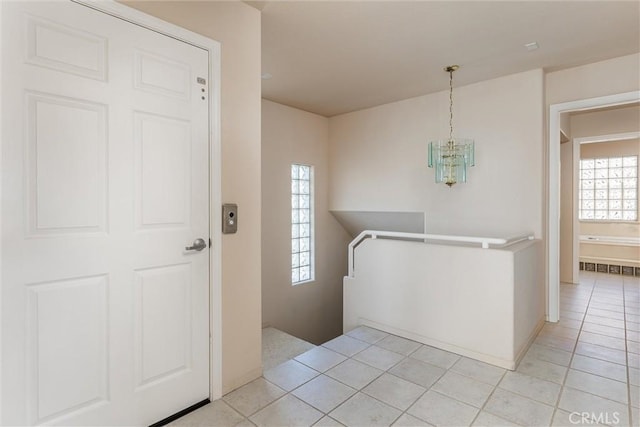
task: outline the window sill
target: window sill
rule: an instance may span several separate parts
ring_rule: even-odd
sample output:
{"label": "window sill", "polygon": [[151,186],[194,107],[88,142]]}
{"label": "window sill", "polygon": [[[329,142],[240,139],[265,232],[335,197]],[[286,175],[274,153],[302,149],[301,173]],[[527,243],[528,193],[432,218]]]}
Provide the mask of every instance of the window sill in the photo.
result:
{"label": "window sill", "polygon": [[636,220],[585,220],[583,219],[578,221],[581,223],[594,224],[621,224],[636,225],[640,224],[640,221]]}
{"label": "window sill", "polygon": [[292,286],[296,286],[303,285],[315,282],[315,279],[308,279],[310,280],[303,281],[292,283]]}

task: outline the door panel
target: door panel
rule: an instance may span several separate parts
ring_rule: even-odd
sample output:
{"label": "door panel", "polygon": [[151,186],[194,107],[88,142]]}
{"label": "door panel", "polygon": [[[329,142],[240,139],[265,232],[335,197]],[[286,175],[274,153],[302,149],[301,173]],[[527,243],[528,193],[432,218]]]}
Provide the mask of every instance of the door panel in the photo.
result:
{"label": "door panel", "polygon": [[27,16],[25,20],[27,25],[27,59],[28,63],[99,80],[106,81],[107,77],[107,39],[88,32],[81,31],[66,25],[62,25],[40,17]]}
{"label": "door panel", "polygon": [[191,369],[191,312],[190,308],[191,280],[191,271],[189,263],[179,265],[158,267],[136,271],[136,330],[137,388],[158,382],[171,376],[183,373]]}
{"label": "door panel", "polygon": [[[108,382],[107,353],[108,348],[107,327],[107,276],[101,276],[76,278],[54,282],[28,285],[28,344],[31,348],[27,372],[30,379],[30,393],[33,397],[30,410],[41,423],[77,410],[106,402],[108,397],[107,386]],[[64,394],[59,391],[63,384],[65,389]]]}
{"label": "door panel", "polygon": [[2,425],[147,425],[209,397],[209,248],[199,252],[184,250],[197,238],[209,239],[208,104],[205,87],[196,81],[209,75],[207,51],[71,2],[2,2],[2,184]]}
{"label": "door panel", "polygon": [[134,116],[136,155],[136,192],[140,220],[139,224],[141,229],[175,227],[188,227],[190,218],[191,158],[191,124],[185,120],[135,112]]}
{"label": "door panel", "polygon": [[27,137],[29,196],[30,235],[104,232],[106,227],[106,212],[107,120],[107,105],[57,96],[27,92]]}
{"label": "door panel", "polygon": [[137,50],[135,54],[135,87],[152,93],[173,97],[180,99],[187,100],[190,98],[190,88],[192,84],[190,77],[190,67],[186,64],[175,61],[147,52]]}

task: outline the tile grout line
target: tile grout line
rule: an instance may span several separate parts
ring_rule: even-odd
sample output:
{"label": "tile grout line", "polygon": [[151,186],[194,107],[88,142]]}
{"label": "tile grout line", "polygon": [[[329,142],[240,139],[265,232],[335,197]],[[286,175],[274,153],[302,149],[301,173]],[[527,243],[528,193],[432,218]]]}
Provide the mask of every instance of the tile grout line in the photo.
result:
{"label": "tile grout line", "polygon": [[[405,358],[399,361],[391,367],[362,388],[361,391],[368,396],[374,399],[392,407],[393,406],[381,401],[373,396],[371,396],[363,391],[366,387],[386,373],[400,379],[408,382],[412,384],[420,386],[426,389],[404,410],[400,410],[399,408],[395,408],[401,411],[400,415],[389,425],[392,425],[396,422],[404,415],[414,416],[406,412],[417,403],[416,402],[421,399],[442,376],[446,374],[447,370],[435,380],[433,384],[429,388],[421,386],[421,385],[397,376],[390,372],[389,371],[403,362],[425,345],[423,344],[407,355],[405,355]],[[418,417],[414,417],[416,418],[429,424],[426,420]],[[417,359],[411,358],[414,360],[419,360]]]}
{"label": "tile grout line", "polygon": [[558,411],[561,398],[564,394],[566,385],[566,380],[570,372],[572,363],[574,358],[577,347],[582,330],[587,314],[588,310],[593,294],[595,287],[595,280],[591,287],[591,292],[589,293],[589,297],[587,301],[585,312],[582,318],[578,334],[568,363],[567,370],[560,385],[561,386],[560,391],[556,399],[552,419],[552,424]]}
{"label": "tile grout line", "polygon": [[[400,379],[419,386],[420,385],[396,376],[389,372],[393,368],[404,361],[409,358],[409,356],[419,350],[423,345],[419,346],[418,348],[406,355],[390,350],[384,349],[403,356],[405,357],[400,360],[386,370],[382,370],[365,362],[353,359],[353,357],[369,348],[373,346],[383,349],[383,347],[376,346],[375,344],[383,340],[381,339],[376,341],[376,343],[370,343],[363,341],[369,345],[369,346],[352,355],[351,357],[344,355],[347,359],[336,365],[334,367],[343,363],[350,359],[354,360],[356,362],[361,363],[369,367],[382,371],[383,372],[358,389],[355,388],[339,380],[328,375],[326,376],[350,388],[355,390],[355,393],[333,408],[327,413],[320,410],[324,415],[333,419],[329,414],[344,404],[354,396],[360,393],[396,410],[400,411],[400,415],[392,421],[395,422],[403,415],[404,415],[409,408],[429,390],[427,389],[404,411],[381,400],[365,392],[363,390],[385,374],[388,374]],[[349,337],[357,340],[362,341],[355,337]],[[326,373],[322,373],[319,375],[323,375]],[[330,348],[324,347],[330,350]],[[333,367],[326,371],[332,369]],[[342,354],[338,352],[337,353]]]}
{"label": "tile grout line", "polygon": [[622,285],[623,307],[623,312],[625,336],[624,342],[625,346],[626,373],[627,375],[627,396],[628,402],[627,406],[628,418],[630,425],[633,421],[632,420],[633,413],[631,408],[632,406],[631,393],[630,375],[629,360],[629,354],[627,340],[627,329],[626,306],[626,282],[623,277]]}
{"label": "tile grout line", "polygon": [[[422,387],[426,389],[397,417],[391,425],[399,420],[403,415],[414,416],[406,412],[415,405],[417,401],[421,399],[442,376],[445,375],[448,370],[444,370],[446,371],[436,379],[430,387]],[[397,363],[394,367],[398,365],[403,361],[411,357],[411,355],[416,353],[420,349],[426,345],[423,344],[410,353],[401,361]],[[422,419],[418,417],[414,417],[429,424],[427,421]],[[415,383],[411,381],[405,380],[406,381],[416,385],[420,385]],[[395,375],[389,372],[389,376],[390,375],[396,376]],[[414,360],[418,360],[419,359],[411,358]],[[403,380],[403,378],[397,377]]]}
{"label": "tile grout line", "polygon": [[[487,398],[474,418],[471,424],[472,425],[477,419],[483,411],[498,417],[503,419],[503,417],[493,413],[491,411],[485,410],[487,403],[490,401],[498,387],[506,375],[507,371],[506,369],[505,371],[500,378],[500,379],[493,387],[493,389]],[[507,421],[513,422],[516,424],[521,425],[523,424],[521,424],[510,419]],[[552,415],[552,420],[553,418],[553,413]]]}
{"label": "tile grout line", "polygon": [[[601,374],[592,372],[576,367],[571,367],[571,369],[585,373],[602,378],[608,380],[615,381],[623,384],[628,382],[626,382],[618,379],[605,376]],[[623,364],[616,362],[608,360],[602,359],[598,357],[580,354],[579,353],[576,355],[601,362],[613,364],[618,366],[627,368],[627,364]],[[575,353],[564,349],[543,343],[534,343],[537,345],[554,350],[561,351],[572,354]],[[608,350],[623,351],[618,349],[597,344],[582,341],[585,343],[595,346],[603,348]],[[555,365],[564,368],[569,366],[564,366],[554,362],[538,359]],[[550,381],[543,378],[539,378],[543,380]],[[569,360],[572,361],[573,357]],[[576,340],[577,343],[577,337]]]}

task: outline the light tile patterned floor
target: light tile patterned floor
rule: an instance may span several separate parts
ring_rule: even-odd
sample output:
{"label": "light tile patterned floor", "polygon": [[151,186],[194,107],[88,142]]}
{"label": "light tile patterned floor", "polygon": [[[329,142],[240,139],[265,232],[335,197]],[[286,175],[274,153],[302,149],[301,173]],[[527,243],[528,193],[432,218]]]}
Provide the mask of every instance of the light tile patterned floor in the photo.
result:
{"label": "light tile patterned floor", "polygon": [[[639,426],[640,346],[640,279],[597,273],[582,273],[580,285],[562,284],[561,289],[561,321],[556,324],[546,324],[516,370],[512,372],[363,326],[266,371],[263,377],[176,421],[173,425],[190,426],[430,426],[510,426],[514,425],[559,426],[606,424],[625,426]],[[582,413],[596,417],[582,423]]]}
{"label": "light tile patterned floor", "polygon": [[314,345],[306,341],[302,340],[271,327],[267,327],[262,329],[262,355],[263,369],[268,370],[302,353],[315,347]]}

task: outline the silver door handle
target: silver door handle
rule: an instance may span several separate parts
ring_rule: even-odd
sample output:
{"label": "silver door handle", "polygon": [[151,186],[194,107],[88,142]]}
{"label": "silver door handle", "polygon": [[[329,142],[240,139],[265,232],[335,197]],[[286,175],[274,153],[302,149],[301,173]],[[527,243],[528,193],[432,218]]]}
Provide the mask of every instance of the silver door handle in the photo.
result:
{"label": "silver door handle", "polygon": [[205,240],[201,238],[196,238],[198,239],[194,240],[193,244],[194,245],[185,247],[185,250],[190,251],[201,251],[207,247]]}

